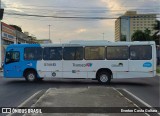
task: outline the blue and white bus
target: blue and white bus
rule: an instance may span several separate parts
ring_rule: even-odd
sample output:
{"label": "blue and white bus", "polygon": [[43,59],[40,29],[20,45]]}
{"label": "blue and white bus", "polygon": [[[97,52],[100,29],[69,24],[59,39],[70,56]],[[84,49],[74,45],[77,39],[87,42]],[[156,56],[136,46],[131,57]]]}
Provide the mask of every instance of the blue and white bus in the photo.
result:
{"label": "blue and white bus", "polygon": [[155,42],[150,42],[152,41],[146,42],[102,42],[91,42],[70,43],[66,44],[13,44],[8,46],[6,50],[5,60],[4,67],[4,78],[22,78],[24,77],[27,81],[31,82],[45,78],[73,78],[71,79],[80,78],[84,78],[97,79],[100,83],[105,84],[110,83],[111,79],[122,78],[129,78],[144,77],[142,78],[150,77],[154,77],[156,74],[156,49]]}

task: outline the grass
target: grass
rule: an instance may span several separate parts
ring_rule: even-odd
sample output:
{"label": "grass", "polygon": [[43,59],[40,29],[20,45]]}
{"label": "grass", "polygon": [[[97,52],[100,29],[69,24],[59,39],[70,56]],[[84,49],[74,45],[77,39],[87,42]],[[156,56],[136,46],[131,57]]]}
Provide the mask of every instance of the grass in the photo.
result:
{"label": "grass", "polygon": [[160,67],[157,67],[157,68],[156,72],[159,73],[160,73]]}

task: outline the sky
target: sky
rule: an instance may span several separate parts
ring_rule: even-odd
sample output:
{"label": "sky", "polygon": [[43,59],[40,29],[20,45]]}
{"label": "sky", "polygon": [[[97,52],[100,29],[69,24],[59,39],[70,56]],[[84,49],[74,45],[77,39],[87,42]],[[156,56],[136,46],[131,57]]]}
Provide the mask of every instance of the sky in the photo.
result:
{"label": "sky", "polygon": [[[122,15],[128,10],[135,10],[139,13],[152,13],[157,14],[157,17],[160,17],[160,0],[1,0],[1,7],[4,8],[4,16],[2,22],[9,24],[13,24],[21,27],[23,32],[29,32],[30,35],[34,36],[38,39],[49,39],[49,26],[50,24],[50,38],[53,43],[66,42],[74,40],[101,40],[114,41],[115,25],[115,19]],[[22,16],[24,15],[35,15],[33,16]],[[73,18],[66,18],[68,17],[75,17]],[[80,16],[82,18],[76,18]],[[100,19],[102,18],[108,18],[106,19]],[[112,18],[114,19],[107,19]]]}

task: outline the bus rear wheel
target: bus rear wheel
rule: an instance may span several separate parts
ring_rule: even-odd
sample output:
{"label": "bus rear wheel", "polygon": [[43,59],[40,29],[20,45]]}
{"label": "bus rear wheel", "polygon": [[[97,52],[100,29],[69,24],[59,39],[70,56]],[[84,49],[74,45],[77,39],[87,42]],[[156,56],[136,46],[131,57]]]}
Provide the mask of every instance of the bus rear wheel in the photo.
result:
{"label": "bus rear wheel", "polygon": [[97,77],[98,81],[102,84],[109,84],[111,80],[111,74],[107,72],[103,71],[99,73]]}
{"label": "bus rear wheel", "polygon": [[36,81],[37,77],[36,79],[36,73],[33,71],[28,71],[27,73],[26,71],[25,77],[26,81],[31,82],[32,82]]}

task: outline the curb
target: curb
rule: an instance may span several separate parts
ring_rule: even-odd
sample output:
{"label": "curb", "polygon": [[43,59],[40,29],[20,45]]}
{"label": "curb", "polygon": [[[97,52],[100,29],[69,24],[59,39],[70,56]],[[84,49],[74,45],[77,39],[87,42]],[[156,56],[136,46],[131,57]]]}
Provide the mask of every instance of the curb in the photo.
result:
{"label": "curb", "polygon": [[160,73],[157,73],[156,76],[160,76]]}

